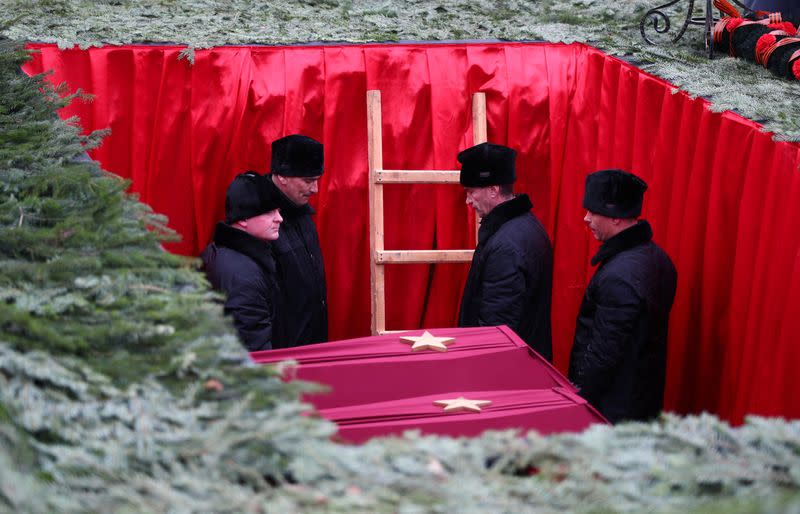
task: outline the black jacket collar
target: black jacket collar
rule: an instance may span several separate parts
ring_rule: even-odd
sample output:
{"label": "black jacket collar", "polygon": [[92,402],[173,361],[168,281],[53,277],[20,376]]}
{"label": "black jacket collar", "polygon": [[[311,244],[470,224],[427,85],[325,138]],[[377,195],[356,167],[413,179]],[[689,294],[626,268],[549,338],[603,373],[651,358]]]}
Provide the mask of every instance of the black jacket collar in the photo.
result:
{"label": "black jacket collar", "polygon": [[220,221],[216,226],[214,237],[214,241],[216,245],[232,249],[252,259],[263,269],[271,273],[276,273],[276,266],[271,252],[269,243],[256,238],[244,231],[230,226]]}
{"label": "black jacket collar", "polygon": [[607,260],[621,252],[650,241],[653,235],[652,230],[648,222],[644,220],[640,220],[637,224],[626,229],[607,240],[603,243],[596,254],[591,261],[592,266]]}
{"label": "black jacket collar", "polygon": [[277,197],[280,210],[283,217],[297,217],[314,214],[313,208],[308,204],[298,205],[288,198],[273,181],[274,175],[271,174],[267,176],[267,187],[271,187],[278,193]]}
{"label": "black jacket collar", "polygon": [[512,219],[528,212],[533,206],[527,194],[520,194],[509,200],[498,205],[487,214],[481,221],[479,232],[479,244],[482,244],[498,231],[503,224]]}

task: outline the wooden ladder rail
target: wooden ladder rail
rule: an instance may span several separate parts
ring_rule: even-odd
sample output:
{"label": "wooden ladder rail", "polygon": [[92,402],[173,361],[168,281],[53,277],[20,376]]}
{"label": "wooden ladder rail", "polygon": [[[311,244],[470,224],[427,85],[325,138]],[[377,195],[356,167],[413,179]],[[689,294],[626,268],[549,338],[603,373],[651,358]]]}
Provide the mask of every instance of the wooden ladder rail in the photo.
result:
{"label": "wooden ladder rail", "polygon": [[[384,208],[383,185],[388,184],[448,184],[459,183],[459,170],[383,170],[382,137],[381,93],[377,90],[367,90],[367,109],[370,231],[371,331],[373,335],[386,334],[385,303],[385,265],[403,263],[459,263],[471,261],[474,249],[443,250],[385,250],[384,241]],[[472,100],[473,143],[478,144],[487,141],[487,130],[485,93],[474,93]],[[476,215],[475,220],[476,241],[479,221]]]}

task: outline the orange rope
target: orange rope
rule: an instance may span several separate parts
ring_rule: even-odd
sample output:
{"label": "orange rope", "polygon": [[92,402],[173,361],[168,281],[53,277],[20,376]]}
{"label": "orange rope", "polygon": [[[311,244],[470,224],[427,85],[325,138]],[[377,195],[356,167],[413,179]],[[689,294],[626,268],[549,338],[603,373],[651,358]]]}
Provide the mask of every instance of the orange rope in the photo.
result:
{"label": "orange rope", "polygon": [[718,10],[722,12],[731,17],[736,18],[741,17],[741,15],[737,9],[727,0],[714,0],[713,4]]}
{"label": "orange rope", "polygon": [[[782,46],[796,42],[800,42],[800,38],[792,37],[788,37],[776,42],[775,44],[770,46],[764,53],[763,60],[763,65],[767,68],[769,60],[776,49]],[[800,53],[800,49],[799,51],[794,53]],[[790,60],[794,58],[794,54]]]}
{"label": "orange rope", "polygon": [[[759,47],[758,42],[756,44],[755,61],[757,64],[761,64],[762,66],[767,67],[767,62],[769,57],[772,53],[777,45],[778,41],[774,41],[772,44],[766,47]],[[776,30],[766,34],[769,35],[775,36],[782,35],[789,35],[785,32],[780,30]]]}
{"label": "orange rope", "polygon": [[721,40],[722,34],[727,26],[728,22],[733,18],[728,17],[724,17],[719,21],[715,24],[713,31],[713,40],[715,45],[720,44]]}

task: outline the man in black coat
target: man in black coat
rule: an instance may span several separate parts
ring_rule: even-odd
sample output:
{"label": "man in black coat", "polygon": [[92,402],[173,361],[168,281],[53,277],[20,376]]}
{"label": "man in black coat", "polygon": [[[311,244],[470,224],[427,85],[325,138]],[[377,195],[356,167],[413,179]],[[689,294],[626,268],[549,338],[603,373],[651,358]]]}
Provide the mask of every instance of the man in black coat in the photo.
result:
{"label": "man in black coat", "polygon": [[547,233],[537,218],[530,212],[532,204],[527,194],[513,195],[513,184],[516,179],[515,160],[517,152],[504,146],[488,143],[481,143],[460,153],[457,158],[461,164],[460,181],[466,192],[466,201],[481,219],[477,245],[463,294],[459,316],[459,327],[508,325],[533,349],[552,362],[551,327],[550,317],[553,253]]}
{"label": "man in black coat", "polygon": [[587,176],[583,205],[587,212],[584,219],[592,233],[603,244],[591,262],[599,266],[588,286],[579,312],[569,368],[569,377],[579,388],[580,394],[612,422],[627,420],[646,420],[657,416],[662,407],[666,367],[668,319],[675,295],[677,280],[676,270],[667,254],[652,241],[652,230],[647,221],[639,220],[646,183],[636,176],[621,170],[611,169],[596,172]]}
{"label": "man in black coat", "polygon": [[317,193],[319,180],[323,173],[323,145],[310,137],[299,135],[290,135],[272,142],[271,175],[267,176],[268,185],[277,195],[284,220],[281,230],[281,237],[272,245],[277,264],[277,278],[281,292],[280,306],[275,326],[275,340],[288,347],[324,342],[328,337],[328,317],[324,265],[316,227],[311,217],[315,213],[308,203],[311,196]]}
{"label": "man in black coat", "polygon": [[204,251],[201,256],[207,276],[213,287],[226,293],[225,312],[231,315],[240,339],[249,351],[267,350],[273,347],[273,326],[277,301],[276,267],[269,243],[278,239],[282,218],[278,208],[278,198],[266,186],[266,178],[251,171],[236,176],[226,192],[226,221],[217,223],[213,240]]}

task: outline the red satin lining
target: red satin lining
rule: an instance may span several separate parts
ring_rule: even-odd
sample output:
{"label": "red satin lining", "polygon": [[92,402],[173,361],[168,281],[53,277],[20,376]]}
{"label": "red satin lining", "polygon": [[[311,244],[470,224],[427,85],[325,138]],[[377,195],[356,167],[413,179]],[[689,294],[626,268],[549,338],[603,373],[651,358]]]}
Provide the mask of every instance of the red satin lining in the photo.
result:
{"label": "red satin lining", "polygon": [[[577,310],[593,269],[588,262],[598,247],[584,226],[581,204],[585,174],[600,168],[621,167],[638,174],[649,183],[643,214],[652,223],[656,241],[666,249],[678,268],[679,287],[671,318],[666,408],[686,412],[712,411],[738,423],[746,412],[794,417],[800,415],[800,382],[796,380],[800,326],[800,178],[800,145],[773,141],[759,125],[730,112],[712,113],[703,99],[695,99],[631,65],[585,45],[519,43],[348,45],[285,47],[226,47],[196,51],[194,66],[177,58],[183,47],[143,45],[60,51],[55,45],[29,45],[40,51],[24,68],[29,74],[54,69],[48,80],[95,93],[94,103],[77,103],[63,110],[62,116],[78,115],[86,129],[111,127],[113,133],[92,155],[107,169],[133,181],[132,190],[157,211],[167,215],[184,240],[169,249],[194,255],[205,245],[224,209],[224,191],[230,179],[244,168],[267,172],[272,139],[299,131],[325,142],[325,173],[314,205],[328,274],[331,338],[342,339],[369,334],[369,313],[366,115],[365,90],[382,89],[383,103],[384,160],[386,168],[457,169],[456,153],[471,144],[470,95],[479,90],[487,94],[489,140],[518,149],[518,190],[530,193],[538,215],[554,241],[553,325],[555,364],[566,372]],[[386,248],[468,248],[474,241],[461,188],[457,186],[386,186]],[[467,265],[388,267],[388,328],[454,326]]]}

